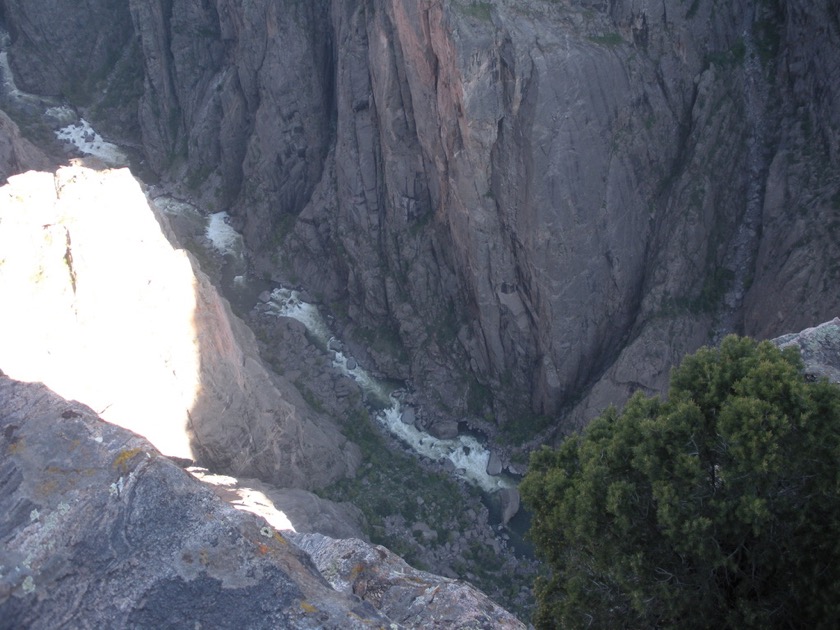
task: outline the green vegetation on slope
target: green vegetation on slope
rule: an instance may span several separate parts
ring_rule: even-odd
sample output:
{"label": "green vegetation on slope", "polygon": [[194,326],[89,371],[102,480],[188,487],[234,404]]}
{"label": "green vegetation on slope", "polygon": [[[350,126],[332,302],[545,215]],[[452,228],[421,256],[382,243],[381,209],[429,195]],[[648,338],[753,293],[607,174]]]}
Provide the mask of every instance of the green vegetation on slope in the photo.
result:
{"label": "green vegetation on slope", "polygon": [[[349,501],[361,510],[365,517],[371,541],[384,546],[403,557],[410,565],[422,570],[439,571],[441,567],[427,565],[424,561],[430,550],[439,552],[449,543],[453,543],[465,532],[475,529],[477,524],[469,514],[481,511],[480,491],[469,486],[461,486],[446,474],[422,467],[417,459],[394,449],[381,434],[366,410],[359,408],[346,419],[343,426],[346,436],[362,448],[364,460],[355,477],[343,480],[318,492],[321,496],[337,501]],[[498,555],[478,538],[473,538],[468,550],[453,560],[451,567],[461,577],[467,579],[517,615],[527,612],[517,608],[514,598],[530,580],[523,575],[505,571],[506,556]],[[398,528],[389,531],[387,519],[403,518],[409,528],[415,523],[425,523],[430,529],[413,531],[413,539],[401,536]]]}
{"label": "green vegetation on slope", "polygon": [[531,469],[521,486],[523,498],[533,512],[532,537],[551,574],[537,581],[538,611],[535,620],[537,627],[730,628],[827,627],[840,618],[840,479],[837,463],[840,452],[840,388],[825,382],[807,382],[795,349],[781,351],[771,344],[732,336],[725,339],[720,349],[701,349],[673,372],[667,401],[635,395],[620,413],[610,408],[580,435],[569,438],[558,450],[543,449],[532,457]]}

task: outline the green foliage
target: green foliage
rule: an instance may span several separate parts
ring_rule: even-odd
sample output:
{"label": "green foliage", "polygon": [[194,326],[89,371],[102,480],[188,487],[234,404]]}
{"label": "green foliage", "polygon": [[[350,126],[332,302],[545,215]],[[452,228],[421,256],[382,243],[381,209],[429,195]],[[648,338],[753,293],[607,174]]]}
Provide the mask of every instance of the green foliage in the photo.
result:
{"label": "green foliage", "polygon": [[485,2],[472,2],[469,4],[462,5],[461,10],[467,15],[482,21],[490,22],[492,17],[492,4]]}
{"label": "green foliage", "polygon": [[540,433],[552,425],[554,419],[550,415],[527,413],[523,413],[514,420],[508,422],[501,426],[500,436],[504,444],[519,445],[535,437]]}
{"label": "green foliage", "polygon": [[668,401],[635,395],[620,413],[610,408],[581,434],[569,438],[556,450],[545,449],[532,456],[530,471],[521,485],[522,497],[533,512],[531,535],[551,573],[537,582],[538,611],[535,620],[537,627],[657,628],[721,628],[830,627],[840,616],[840,488],[840,388],[825,382],[806,382],[796,350],[781,351],[770,343],[729,336],[719,349],[701,349],[672,373]]}
{"label": "green foliage", "polygon": [[621,45],[624,41],[620,34],[616,32],[612,32],[599,36],[589,36],[588,39],[597,44],[611,47]]}
{"label": "green foliage", "polygon": [[718,66],[725,67],[736,65],[741,65],[744,61],[746,54],[746,47],[743,39],[739,38],[730,49],[724,51],[707,53],[706,60],[709,63],[713,63]]}

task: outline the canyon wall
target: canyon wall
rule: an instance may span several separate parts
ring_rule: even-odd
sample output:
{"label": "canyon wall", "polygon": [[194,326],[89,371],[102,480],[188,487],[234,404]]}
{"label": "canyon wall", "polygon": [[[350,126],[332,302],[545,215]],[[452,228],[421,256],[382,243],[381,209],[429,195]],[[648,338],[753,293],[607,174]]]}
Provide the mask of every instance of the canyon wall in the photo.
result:
{"label": "canyon wall", "polygon": [[[161,0],[123,4],[91,0],[83,23],[49,0],[2,0],[0,10],[12,37],[13,67],[30,88],[77,99],[63,81],[91,88],[79,102],[112,130],[133,110],[136,122],[120,126],[121,133],[143,149],[148,164],[158,175],[184,181],[196,198],[231,212],[246,237],[258,273],[304,284],[345,322],[347,337],[369,347],[366,358],[387,375],[412,381],[446,415],[481,417],[501,425],[554,426],[563,432],[582,424],[606,404],[620,401],[637,389],[660,391],[678,357],[733,330],[767,338],[830,319],[838,312],[840,185],[838,163],[840,116],[840,18],[833,2],[754,0],[723,2],[564,0],[329,0],[234,3],[227,0]],[[125,96],[112,111],[105,85]],[[82,53],[96,62],[75,64]]]}
{"label": "canyon wall", "polygon": [[64,397],[85,402],[108,420],[144,435],[166,455],[199,462],[222,473],[259,478],[280,487],[318,489],[354,473],[361,457],[358,448],[344,438],[334,420],[312,410],[291,383],[269,371],[260,360],[256,339],[185,250],[171,246],[166,218],[155,212],[139,183],[127,169],[99,171],[74,164],[50,172],[30,172],[13,176],[0,190],[0,286],[4,304],[0,317],[0,371],[22,381],[42,382]]}

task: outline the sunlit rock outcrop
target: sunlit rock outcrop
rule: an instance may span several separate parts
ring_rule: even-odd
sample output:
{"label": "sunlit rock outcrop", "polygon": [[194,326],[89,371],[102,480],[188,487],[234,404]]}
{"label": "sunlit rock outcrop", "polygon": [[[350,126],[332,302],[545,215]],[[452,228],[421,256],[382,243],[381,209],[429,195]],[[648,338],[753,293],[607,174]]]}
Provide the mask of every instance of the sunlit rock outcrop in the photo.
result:
{"label": "sunlit rock outcrop", "polygon": [[[142,437],[99,419],[89,407],[62,399],[41,384],[21,383],[0,375],[0,550],[0,627],[46,629],[66,626],[85,627],[329,628],[338,630],[362,628],[525,628],[511,615],[465,583],[414,570],[386,549],[356,540],[338,540],[317,534],[297,534],[278,530],[277,525],[224,503],[213,491],[166,458]],[[240,498],[229,497],[238,508]]]}
{"label": "sunlit rock outcrop", "polygon": [[0,315],[0,368],[14,379],[43,382],[62,396],[84,402],[106,418],[144,435],[165,454],[191,459],[221,471],[258,478],[282,486],[316,488],[353,472],[358,452],[329,421],[310,412],[295,390],[267,371],[259,360],[255,339],[183,250],[172,248],[136,179],[126,170],[99,171],[72,165],[54,173],[32,172],[15,176],[0,191],[0,286],[4,306]]}
{"label": "sunlit rock outcrop", "polygon": [[0,472],[4,481],[0,493],[0,626],[6,628],[125,627],[300,628],[363,628],[387,626],[387,620],[371,606],[333,590],[317,572],[308,557],[262,519],[232,508],[136,434],[98,419],[89,407],[62,399],[42,385],[16,382],[0,375]]}

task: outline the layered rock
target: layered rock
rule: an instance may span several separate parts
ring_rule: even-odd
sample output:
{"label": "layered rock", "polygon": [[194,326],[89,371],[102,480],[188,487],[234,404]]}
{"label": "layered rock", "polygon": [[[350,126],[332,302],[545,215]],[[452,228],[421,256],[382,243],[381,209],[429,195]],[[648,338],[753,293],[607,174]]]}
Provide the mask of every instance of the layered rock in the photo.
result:
{"label": "layered rock", "polygon": [[184,250],[173,249],[140,186],[127,170],[97,171],[77,165],[53,173],[33,172],[12,177],[0,191],[0,289],[5,303],[0,316],[0,368],[15,379],[44,382],[61,395],[85,402],[110,420],[141,433],[166,454],[196,460],[218,471],[258,478],[277,485],[313,489],[352,474],[359,457],[357,447],[346,441],[332,421],[311,411],[293,386],[268,371],[260,360],[254,334],[238,319]]}

